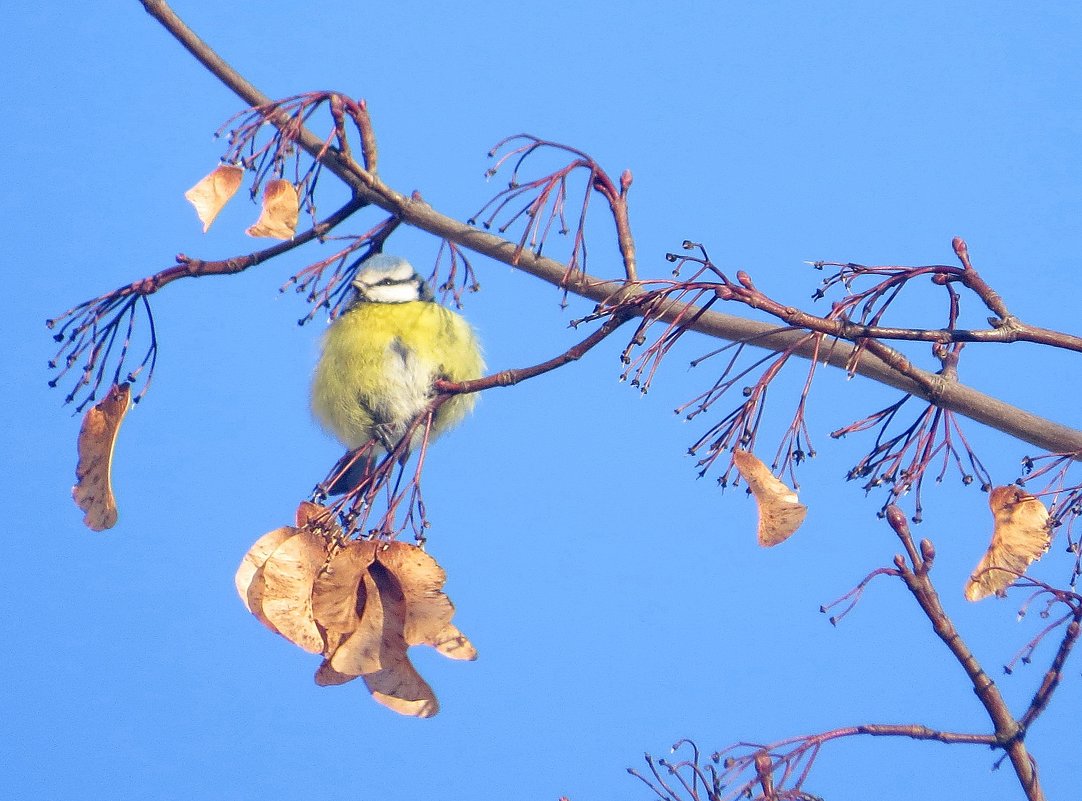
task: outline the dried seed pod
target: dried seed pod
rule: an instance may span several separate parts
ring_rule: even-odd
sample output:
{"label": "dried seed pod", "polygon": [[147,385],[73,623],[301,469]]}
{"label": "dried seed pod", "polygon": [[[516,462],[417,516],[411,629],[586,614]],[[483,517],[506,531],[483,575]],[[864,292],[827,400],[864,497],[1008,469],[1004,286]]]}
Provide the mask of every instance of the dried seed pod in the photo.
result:
{"label": "dried seed pod", "polygon": [[1040,558],[1050,548],[1051,540],[1048,510],[1041,501],[1014,485],[996,487],[990,491],[989,503],[994,519],[994,528],[990,545],[965,586],[965,597],[971,601],[977,601],[992,594],[1003,596],[1007,587],[1023,574],[1032,562]]}

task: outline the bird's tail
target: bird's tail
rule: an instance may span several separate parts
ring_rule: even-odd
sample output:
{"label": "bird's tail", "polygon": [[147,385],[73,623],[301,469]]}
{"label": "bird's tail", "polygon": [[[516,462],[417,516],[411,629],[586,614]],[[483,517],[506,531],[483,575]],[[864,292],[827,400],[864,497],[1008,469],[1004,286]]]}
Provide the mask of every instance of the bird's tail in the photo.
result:
{"label": "bird's tail", "polygon": [[378,459],[377,455],[369,454],[356,454],[350,450],[339,460],[331,474],[333,478],[325,488],[328,495],[332,496],[344,494],[359,486],[374,469]]}

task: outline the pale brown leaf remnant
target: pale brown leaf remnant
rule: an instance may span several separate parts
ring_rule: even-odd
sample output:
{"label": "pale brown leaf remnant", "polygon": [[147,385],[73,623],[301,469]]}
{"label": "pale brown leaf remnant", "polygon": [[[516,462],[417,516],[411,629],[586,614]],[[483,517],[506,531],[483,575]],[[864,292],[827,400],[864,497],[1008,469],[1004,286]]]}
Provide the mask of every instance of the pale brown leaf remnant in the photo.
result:
{"label": "pale brown leaf remnant", "polygon": [[184,196],[194,207],[206,233],[221,210],[237,191],[242,181],[244,171],[240,166],[220,165],[186,192]]}
{"label": "pale brown leaf remnant", "polygon": [[[416,670],[406,655],[408,646],[404,633],[408,616],[408,602],[400,582],[387,566],[378,561],[370,566],[367,575],[374,585],[375,592],[369,594],[369,607],[379,607],[378,615],[382,623],[377,638],[379,669],[364,673],[363,678],[374,699],[401,714],[419,717],[431,717],[439,711],[438,702],[432,689]],[[409,548],[415,547],[398,543],[388,545]],[[363,617],[368,617],[370,608],[366,607]]]}
{"label": "pale brown leaf remnant", "polygon": [[292,239],[295,234],[299,215],[299,198],[295,187],[288,180],[276,179],[268,181],[264,190],[261,214],[257,222],[245,230],[248,235],[254,237],[270,237],[285,240]]}
{"label": "pale brown leaf remnant", "polygon": [[1032,562],[1040,558],[1050,548],[1051,540],[1048,510],[1041,501],[1014,485],[996,487],[990,491],[989,503],[994,519],[994,528],[990,546],[965,585],[965,597],[970,601],[977,601],[992,594],[1003,596],[1007,587],[1016,579],[1022,575]]}
{"label": "pale brown leaf remnant", "polygon": [[807,513],[807,507],[799,502],[797,494],[772,474],[769,468],[749,451],[737,450],[733,453],[734,462],[740,474],[747,483],[756,501],[759,513],[758,526],[758,541],[761,546],[770,547],[778,544],[789,538],[803,522]]}
{"label": "pale brown leaf remnant", "polygon": [[383,621],[379,619],[378,600],[375,586],[368,577],[368,571],[375,559],[376,542],[354,540],[346,543],[333,557],[317,579],[312,592],[313,614],[324,633],[325,645],[322,653],[336,673],[354,678],[360,675],[380,668],[377,649],[368,645],[373,636],[365,631],[354,636],[358,630],[374,628],[377,637]]}
{"label": "pale brown leaf remnant", "polygon": [[328,556],[328,540],[321,533],[307,529],[298,529],[271,553],[264,563],[262,569],[263,586],[262,611],[277,631],[292,642],[310,653],[321,653],[324,648],[323,638],[316,624],[312,608],[312,594],[314,583]]}
{"label": "pale brown leaf remnant", "polygon": [[264,583],[263,567],[270,555],[289,538],[298,532],[296,528],[286,526],[275,529],[263,535],[249,549],[235,575],[235,582],[238,593],[246,608],[269,629],[277,633],[281,633],[265,615],[263,611]]}
{"label": "pale brown leaf remnant", "polygon": [[118,512],[111,484],[111,466],[120,425],[130,407],[130,384],[124,383],[119,385],[113,385],[104,399],[85,413],[77,444],[78,460],[76,468],[76,482],[72,491],[73,500],[84,513],[84,523],[93,530],[100,531],[110,528],[117,523]]}
{"label": "pale brown leaf remnant", "polygon": [[447,574],[430,555],[416,547],[393,543],[394,547],[390,547],[380,551],[378,555],[379,560],[399,582],[406,601],[405,639],[408,645],[427,644],[449,658],[461,660],[477,659],[477,652],[469,641],[451,622],[454,612],[454,606],[442,590]]}

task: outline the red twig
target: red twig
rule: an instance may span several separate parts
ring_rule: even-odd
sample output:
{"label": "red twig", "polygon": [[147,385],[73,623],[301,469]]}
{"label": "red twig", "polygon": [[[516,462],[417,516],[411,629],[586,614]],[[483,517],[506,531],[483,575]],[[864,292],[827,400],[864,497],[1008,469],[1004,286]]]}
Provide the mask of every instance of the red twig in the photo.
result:
{"label": "red twig", "polygon": [[[517,264],[526,248],[540,256],[552,231],[565,235],[574,232],[563,285],[576,273],[585,274],[587,267],[586,221],[592,192],[598,192],[607,200],[613,217],[626,280],[631,283],[637,280],[635,247],[629,220],[627,198],[632,182],[630,170],[623,173],[618,184],[589,156],[581,150],[526,134],[518,134],[501,140],[488,154],[497,160],[485,173],[489,178],[513,162],[507,188],[499,192],[470,219],[472,225],[479,219],[485,229],[494,227],[501,233],[506,233],[512,226],[521,223],[524,228],[512,256],[512,263]],[[525,179],[520,175],[524,165],[543,151],[565,153],[573,157],[567,163],[538,178]],[[574,229],[567,221],[569,181],[577,173],[585,173],[585,191],[579,203]]]}
{"label": "red twig", "polygon": [[829,621],[832,625],[837,625],[860,601],[866,588],[872,580],[880,576],[900,576],[898,570],[890,568],[878,568],[867,575],[852,589],[830,603],[820,606],[820,612],[824,614],[844,602],[848,602],[841,612],[830,616]]}
{"label": "red twig", "polygon": [[[147,368],[143,386],[132,402],[138,402],[145,394],[152,378],[157,356],[157,339],[148,297],[176,280],[214,275],[231,275],[245,270],[321,237],[360,208],[364,203],[354,198],[333,214],[292,239],[246,255],[220,260],[200,260],[178,253],[175,265],[69,309],[57,317],[46,321],[47,328],[55,329],[54,339],[61,345],[49,366],[58,371],[49,382],[54,387],[69,371],[81,366],[79,378],[65,399],[65,403],[78,402],[76,408],[80,410],[93,401],[112,364],[110,384],[134,381]],[[129,368],[128,357],[139,312],[146,316],[148,347],[138,365]],[[127,329],[117,351],[118,331]]]}
{"label": "red twig", "polygon": [[311,307],[307,314],[297,322],[302,325],[312,320],[320,309],[327,309],[330,318],[334,319],[343,311],[352,298],[351,283],[361,264],[373,254],[381,252],[386,241],[402,222],[397,217],[388,217],[360,236],[343,237],[349,244],[335,253],[308,266],[293,275],[278,290],[283,293],[292,285],[297,293],[304,293]]}
{"label": "red twig", "polygon": [[[436,380],[433,388],[436,392],[427,409],[414,419],[402,436],[386,453],[380,454],[377,443],[372,441],[347,454],[339,460],[314,490],[313,499],[322,502],[331,494],[342,495],[327,506],[330,512],[337,516],[347,536],[376,536],[393,540],[409,527],[418,541],[423,541],[429,525],[421,493],[421,478],[433,418],[440,407],[453,395],[509,386],[540,375],[579,359],[618,328],[626,318],[613,317],[606,321],[582,341],[556,357],[529,367],[503,370],[477,380],[458,382]],[[405,467],[412,454],[411,444],[418,431],[422,431],[415,467],[410,478],[406,479]],[[384,497],[379,516],[373,517],[381,493]]]}

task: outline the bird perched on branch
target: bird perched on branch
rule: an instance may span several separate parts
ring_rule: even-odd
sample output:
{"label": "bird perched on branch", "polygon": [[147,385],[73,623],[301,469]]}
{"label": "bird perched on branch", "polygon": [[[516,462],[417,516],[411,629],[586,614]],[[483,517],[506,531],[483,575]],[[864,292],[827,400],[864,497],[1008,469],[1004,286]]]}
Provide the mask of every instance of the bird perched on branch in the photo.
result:
{"label": "bird perched on branch", "polygon": [[[311,407],[316,420],[351,451],[374,441],[373,455],[394,449],[436,395],[433,383],[438,379],[458,382],[480,378],[484,365],[479,345],[472,328],[463,317],[434,301],[432,290],[407,260],[396,256],[377,254],[364,261],[352,283],[358,294],[349,307],[327,330],[311,387]],[[429,433],[430,440],[461,422],[474,406],[474,394],[462,394],[449,398],[436,412]],[[332,492],[347,491],[359,476],[353,472],[335,482]],[[417,448],[425,434],[423,423],[412,433],[408,449]]]}

